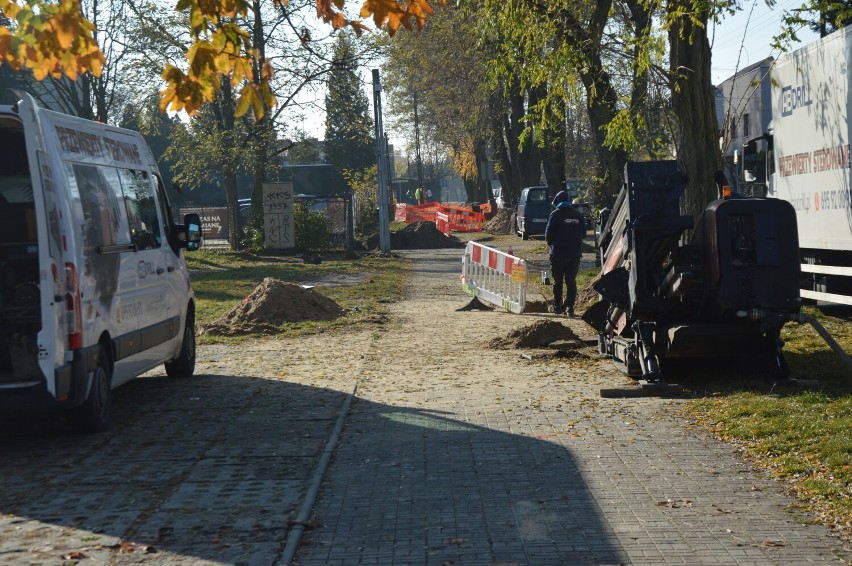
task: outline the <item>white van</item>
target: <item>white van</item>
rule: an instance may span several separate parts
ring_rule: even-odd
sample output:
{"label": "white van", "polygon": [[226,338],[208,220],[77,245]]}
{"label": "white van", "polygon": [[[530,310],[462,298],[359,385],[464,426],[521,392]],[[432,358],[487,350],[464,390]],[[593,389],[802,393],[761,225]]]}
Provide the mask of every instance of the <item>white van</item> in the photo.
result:
{"label": "white van", "polygon": [[182,252],[200,247],[202,229],[197,214],[186,215],[183,225],[175,225],[154,157],[141,134],[39,108],[28,94],[15,91],[18,104],[0,107],[0,411],[28,411],[44,408],[67,409],[71,420],[86,432],[106,429],[111,411],[111,389],[163,363],[169,376],[191,376],[195,366],[194,297]]}

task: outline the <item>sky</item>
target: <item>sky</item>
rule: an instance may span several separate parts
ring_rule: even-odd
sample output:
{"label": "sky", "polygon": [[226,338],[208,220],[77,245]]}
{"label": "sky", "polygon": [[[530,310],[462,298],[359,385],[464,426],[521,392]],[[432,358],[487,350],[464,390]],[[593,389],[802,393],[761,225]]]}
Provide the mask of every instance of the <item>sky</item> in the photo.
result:
{"label": "sky", "polygon": [[[738,12],[733,16],[726,18],[719,24],[713,25],[707,30],[710,37],[712,53],[712,82],[717,85],[733,75],[736,71],[771,56],[777,59],[779,52],[770,48],[771,39],[780,29],[783,10],[801,6],[803,0],[778,0],[775,7],[771,9],[766,6],[765,0],[743,0],[744,10]],[[791,47],[792,49],[817,39],[819,35],[804,28],[797,35],[801,41]]]}

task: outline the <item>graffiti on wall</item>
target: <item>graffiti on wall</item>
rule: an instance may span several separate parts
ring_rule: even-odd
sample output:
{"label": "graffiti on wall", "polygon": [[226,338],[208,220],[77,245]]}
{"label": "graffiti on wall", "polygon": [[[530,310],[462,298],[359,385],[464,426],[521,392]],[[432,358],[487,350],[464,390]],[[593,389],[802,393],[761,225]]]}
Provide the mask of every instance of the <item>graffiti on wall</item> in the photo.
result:
{"label": "graffiti on wall", "polygon": [[269,250],[282,250],[295,248],[294,213],[293,183],[264,183],[263,188],[263,208],[265,235],[265,247]]}

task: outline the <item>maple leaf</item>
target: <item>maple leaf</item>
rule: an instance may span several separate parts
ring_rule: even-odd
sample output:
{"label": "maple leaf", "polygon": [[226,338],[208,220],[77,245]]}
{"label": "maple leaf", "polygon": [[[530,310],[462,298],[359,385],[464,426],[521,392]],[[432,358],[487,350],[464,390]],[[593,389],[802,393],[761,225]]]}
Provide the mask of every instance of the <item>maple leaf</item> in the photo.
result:
{"label": "maple leaf", "polygon": [[190,64],[190,70],[192,74],[198,76],[204,74],[206,70],[214,71],[217,70],[216,60],[217,54],[217,50],[208,42],[201,41],[195,43],[189,50],[186,56]]}
{"label": "maple leaf", "polygon": [[429,3],[425,0],[410,0],[405,12],[416,20],[418,29],[422,29],[425,24],[427,16],[431,16],[433,14],[433,10]]}
{"label": "maple leaf", "polygon": [[75,38],[81,30],[76,17],[72,14],[64,13],[60,13],[52,18],[51,23],[55,33],[58,42],[61,49],[66,50],[70,50]]}
{"label": "maple leaf", "polygon": [[264,115],[263,104],[254,86],[250,84],[246,84],[243,88],[240,93],[235,111],[235,116],[243,116],[250,108],[258,119]]}

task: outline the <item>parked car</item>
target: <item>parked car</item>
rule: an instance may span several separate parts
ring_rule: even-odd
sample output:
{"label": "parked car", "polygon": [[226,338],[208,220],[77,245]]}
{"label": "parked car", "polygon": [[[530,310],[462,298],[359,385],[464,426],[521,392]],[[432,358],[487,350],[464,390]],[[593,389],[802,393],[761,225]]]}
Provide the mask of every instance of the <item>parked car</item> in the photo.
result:
{"label": "parked car", "polygon": [[566,179],[566,187],[565,189],[568,195],[571,200],[579,198],[582,202],[587,198],[587,194],[590,184],[587,179],[576,177],[571,177]]}
{"label": "parked car", "polygon": [[551,201],[552,197],[547,186],[535,186],[522,189],[516,211],[516,232],[522,239],[527,240],[531,235],[544,234],[548,219],[552,208]]}
{"label": "parked car", "polygon": [[588,202],[583,201],[579,198],[573,199],[573,205],[584,217],[586,225],[586,230],[590,230],[594,227],[593,212],[591,206]]}

